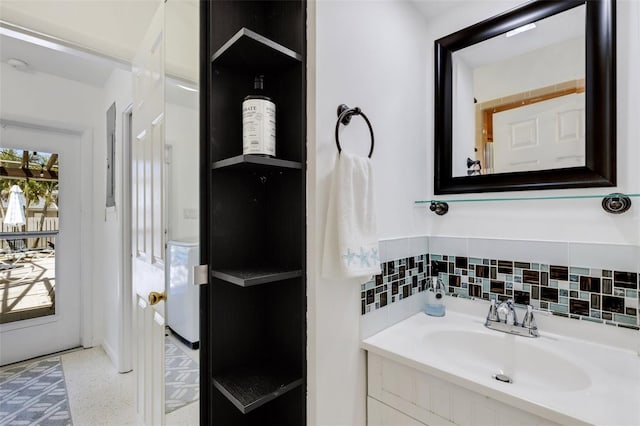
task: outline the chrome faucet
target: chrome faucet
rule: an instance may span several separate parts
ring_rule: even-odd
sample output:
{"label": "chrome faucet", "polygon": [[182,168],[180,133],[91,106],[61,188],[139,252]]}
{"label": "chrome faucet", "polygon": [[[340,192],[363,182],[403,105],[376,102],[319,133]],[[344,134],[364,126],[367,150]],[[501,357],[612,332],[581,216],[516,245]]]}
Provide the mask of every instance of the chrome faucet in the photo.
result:
{"label": "chrome faucet", "polygon": [[503,322],[510,325],[517,325],[517,316],[515,310],[513,306],[513,300],[510,299],[504,302],[499,305],[497,309],[498,321]]}
{"label": "chrome faucet", "polygon": [[530,305],[527,306],[527,311],[521,324],[518,323],[513,299],[502,302],[497,308],[495,300],[491,300],[490,308],[485,323],[485,327],[495,330],[527,337],[538,337],[537,325],[533,316],[533,307]]}

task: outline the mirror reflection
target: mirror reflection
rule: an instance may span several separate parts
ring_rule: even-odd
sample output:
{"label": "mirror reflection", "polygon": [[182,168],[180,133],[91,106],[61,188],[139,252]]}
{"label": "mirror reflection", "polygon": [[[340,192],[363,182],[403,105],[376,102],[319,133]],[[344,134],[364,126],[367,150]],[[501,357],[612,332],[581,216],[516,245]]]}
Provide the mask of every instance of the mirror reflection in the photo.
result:
{"label": "mirror reflection", "polygon": [[452,53],[453,140],[452,171],[454,177],[566,168],[585,166],[585,6],[583,5],[515,29]]}

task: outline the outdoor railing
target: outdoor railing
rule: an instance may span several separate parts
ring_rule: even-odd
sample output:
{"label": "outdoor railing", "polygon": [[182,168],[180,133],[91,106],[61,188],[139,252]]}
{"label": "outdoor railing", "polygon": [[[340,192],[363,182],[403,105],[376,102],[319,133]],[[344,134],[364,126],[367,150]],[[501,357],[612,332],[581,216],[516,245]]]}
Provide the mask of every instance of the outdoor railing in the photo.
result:
{"label": "outdoor railing", "polygon": [[[59,235],[59,230],[51,230],[47,231],[37,231],[15,232],[0,232],[0,248],[6,250],[11,250],[10,245],[6,242],[10,241],[21,240],[26,240],[24,249],[32,249],[51,248],[51,246],[55,244],[55,238]],[[34,243],[36,239],[39,239],[37,246],[34,248]]]}

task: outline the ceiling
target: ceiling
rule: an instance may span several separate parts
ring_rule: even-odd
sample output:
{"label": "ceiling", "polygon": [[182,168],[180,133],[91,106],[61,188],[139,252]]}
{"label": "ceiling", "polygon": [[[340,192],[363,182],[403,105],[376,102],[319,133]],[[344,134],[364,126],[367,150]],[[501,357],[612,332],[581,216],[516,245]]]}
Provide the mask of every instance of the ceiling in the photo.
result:
{"label": "ceiling", "polygon": [[[16,37],[0,25],[0,59],[4,64],[10,58],[20,59],[30,64],[25,72],[44,72],[101,88],[116,67],[128,69],[136,50],[142,39],[146,25],[150,21],[159,0],[0,0],[0,20],[58,39],[64,43],[50,45],[39,40],[24,41],[25,37]],[[167,72],[183,81],[197,81],[197,33],[198,13],[197,0],[167,0],[166,5],[167,51],[166,56]],[[411,0],[427,21],[482,2],[502,0]],[[169,101],[193,108],[197,101],[197,94],[178,88],[179,80],[169,80],[166,93]],[[63,48],[64,44],[78,46],[79,50]],[[98,56],[86,54],[87,50],[95,52]]]}
{"label": "ceiling", "polygon": [[[30,73],[44,73],[93,86],[102,89],[113,71],[118,68],[130,71],[130,65],[124,64],[85,52],[36,39],[26,38],[30,41],[9,35],[0,33],[0,62],[5,63],[12,58],[22,60],[28,64],[26,68],[19,71]],[[198,97],[196,84],[167,76],[165,88],[166,101],[172,103],[193,109],[197,108]]]}
{"label": "ceiling", "polygon": [[[20,71],[28,73],[44,73],[97,87],[102,88],[114,70],[118,68],[129,71],[131,67],[130,63],[143,35],[131,27],[145,28],[157,3],[149,0],[136,2],[115,0],[104,1],[98,0],[49,1],[41,0],[25,1],[1,0],[0,5],[0,18],[6,22],[0,24],[0,61],[4,63],[13,58],[26,62],[28,66]],[[197,108],[198,93],[184,88],[196,89],[197,73],[197,24],[197,9],[194,0],[169,0],[166,5],[166,69],[174,77],[166,77],[166,101],[190,108]],[[59,16],[60,12],[51,7],[55,3],[63,10],[73,8],[75,12],[55,25],[46,24]],[[43,6],[42,13],[29,17],[31,9],[37,5]],[[78,21],[85,22],[72,30],[59,30]],[[101,44],[95,40],[110,38],[109,44]],[[101,17],[111,25],[97,24]],[[175,67],[169,63],[170,57],[174,59]],[[189,43],[191,48],[179,48]],[[123,44],[114,50],[109,47]],[[145,5],[130,5],[138,2]],[[8,21],[9,16],[16,19]],[[139,25],[132,25],[135,20]]]}
{"label": "ceiling", "polygon": [[[45,35],[63,45],[77,46],[79,50],[95,52],[100,56],[111,58],[117,62],[131,64],[146,30],[161,0],[0,0],[0,30],[8,25]],[[165,0],[165,61],[167,73],[181,79],[194,82],[198,79],[199,13],[198,0]]]}
{"label": "ceiling", "polygon": [[23,71],[29,73],[41,72],[102,88],[115,68],[116,64],[94,58],[85,57],[66,49],[66,51],[56,50],[9,36],[5,34],[0,34],[0,62],[5,63],[12,58],[26,62],[28,66]]}
{"label": "ceiling", "polygon": [[[148,21],[149,23],[160,0],[0,0],[0,20],[47,35],[115,59],[120,62],[131,63],[144,34]],[[186,81],[198,81],[198,0],[165,0],[166,10],[165,19],[166,25],[166,65],[168,73]],[[415,4],[420,13],[430,20],[457,9],[461,9],[480,2],[502,2],[506,0],[408,0]],[[100,79],[105,78],[99,74],[81,72],[83,64],[73,62],[78,71],[76,77],[86,79],[88,84],[99,84]],[[55,63],[50,66],[54,74]],[[8,49],[13,47],[5,43]]]}
{"label": "ceiling", "polygon": [[429,20],[446,13],[459,7],[463,7],[469,3],[473,3],[473,0],[412,0],[418,9],[427,20]]}
{"label": "ceiling", "polygon": [[3,0],[0,3],[0,19],[74,44],[93,49],[105,55],[127,62],[131,62],[159,1],[143,0],[135,1],[123,0]]}

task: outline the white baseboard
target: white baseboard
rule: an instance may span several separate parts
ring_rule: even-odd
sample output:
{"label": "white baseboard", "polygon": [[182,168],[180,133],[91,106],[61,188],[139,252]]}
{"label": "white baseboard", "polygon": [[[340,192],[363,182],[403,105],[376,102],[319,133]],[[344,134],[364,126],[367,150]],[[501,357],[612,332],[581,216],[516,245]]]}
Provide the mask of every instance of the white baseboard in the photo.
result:
{"label": "white baseboard", "polygon": [[106,341],[102,341],[101,344],[102,347],[105,352],[110,359],[115,368],[118,369],[119,367],[119,361],[117,353]]}

